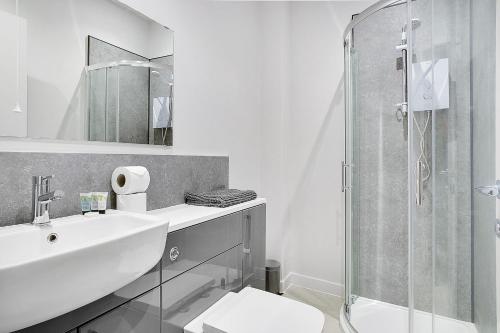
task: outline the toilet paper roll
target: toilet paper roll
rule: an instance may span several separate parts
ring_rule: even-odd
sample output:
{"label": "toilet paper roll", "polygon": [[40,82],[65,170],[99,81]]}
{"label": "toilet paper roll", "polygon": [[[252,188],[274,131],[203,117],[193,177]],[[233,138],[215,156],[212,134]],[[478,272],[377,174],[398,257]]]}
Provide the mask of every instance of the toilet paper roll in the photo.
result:
{"label": "toilet paper roll", "polygon": [[134,194],[117,195],[117,210],[141,213],[146,212],[147,206],[147,197],[146,193],[138,193]]}
{"label": "toilet paper roll", "polygon": [[116,168],[112,174],[111,180],[111,184],[113,189],[116,194],[129,194],[145,192],[149,186],[150,180],[150,176],[148,171],[145,167],[141,166],[129,166],[125,167],[120,167]]}

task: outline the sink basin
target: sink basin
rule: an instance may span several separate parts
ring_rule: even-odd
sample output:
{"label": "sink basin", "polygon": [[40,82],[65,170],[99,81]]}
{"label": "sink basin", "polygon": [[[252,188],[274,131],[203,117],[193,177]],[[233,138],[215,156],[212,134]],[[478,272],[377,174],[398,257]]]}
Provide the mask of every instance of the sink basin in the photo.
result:
{"label": "sink basin", "polygon": [[168,229],[168,222],[153,216],[126,212],[108,211],[107,214],[91,216],[72,216],[53,220],[48,226],[36,226],[29,224],[10,226],[0,228],[0,332],[9,332],[27,327],[61,315],[98,299],[123,287],[141,276],[152,268],[161,258],[164,250]]}

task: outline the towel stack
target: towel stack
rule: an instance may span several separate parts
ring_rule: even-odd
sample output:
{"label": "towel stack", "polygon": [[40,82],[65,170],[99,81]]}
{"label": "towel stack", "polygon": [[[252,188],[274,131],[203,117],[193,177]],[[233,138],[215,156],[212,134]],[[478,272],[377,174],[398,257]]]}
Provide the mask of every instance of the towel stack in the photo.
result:
{"label": "towel stack", "polygon": [[222,190],[217,190],[208,192],[198,193],[186,192],[185,197],[186,203],[192,205],[202,206],[215,207],[223,208],[253,200],[257,198],[256,192],[250,190],[224,189]]}

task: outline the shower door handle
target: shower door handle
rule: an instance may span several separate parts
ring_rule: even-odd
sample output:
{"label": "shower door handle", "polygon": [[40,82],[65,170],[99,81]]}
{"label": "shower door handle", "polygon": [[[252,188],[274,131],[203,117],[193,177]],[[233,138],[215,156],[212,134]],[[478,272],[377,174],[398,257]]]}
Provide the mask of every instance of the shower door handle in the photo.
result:
{"label": "shower door handle", "polygon": [[342,183],[341,187],[341,191],[344,192],[348,189],[350,189],[350,186],[347,186],[347,168],[350,167],[350,164],[348,164],[344,161],[342,161],[341,164]]}
{"label": "shower door handle", "polygon": [[475,190],[481,194],[491,197],[495,197],[499,199],[500,199],[500,180],[497,180],[495,185],[489,186],[480,186],[475,188]]}

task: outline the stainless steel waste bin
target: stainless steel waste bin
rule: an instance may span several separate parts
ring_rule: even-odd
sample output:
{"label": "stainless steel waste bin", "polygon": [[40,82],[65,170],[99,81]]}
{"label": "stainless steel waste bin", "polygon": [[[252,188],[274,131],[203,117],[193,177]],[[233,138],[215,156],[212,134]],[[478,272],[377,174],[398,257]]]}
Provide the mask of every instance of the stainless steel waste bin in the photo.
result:
{"label": "stainless steel waste bin", "polygon": [[280,294],[280,289],[281,271],[280,262],[279,262],[275,260],[266,260],[266,269],[265,267],[266,275],[266,291],[276,294]]}

